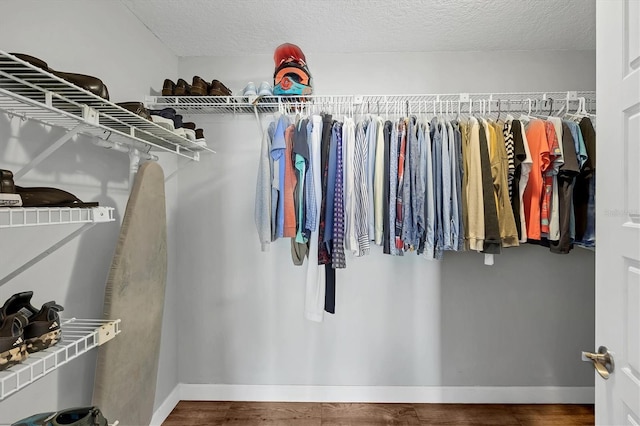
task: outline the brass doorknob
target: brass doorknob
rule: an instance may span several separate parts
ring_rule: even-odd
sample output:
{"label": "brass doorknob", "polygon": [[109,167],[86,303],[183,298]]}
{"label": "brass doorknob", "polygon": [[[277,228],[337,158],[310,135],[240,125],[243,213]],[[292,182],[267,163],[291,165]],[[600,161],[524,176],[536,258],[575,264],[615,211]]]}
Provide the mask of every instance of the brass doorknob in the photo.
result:
{"label": "brass doorknob", "polygon": [[612,354],[608,350],[605,346],[600,346],[597,353],[586,352],[582,352],[582,360],[587,362],[591,361],[594,367],[603,379],[608,379],[610,375],[614,370],[614,362]]}

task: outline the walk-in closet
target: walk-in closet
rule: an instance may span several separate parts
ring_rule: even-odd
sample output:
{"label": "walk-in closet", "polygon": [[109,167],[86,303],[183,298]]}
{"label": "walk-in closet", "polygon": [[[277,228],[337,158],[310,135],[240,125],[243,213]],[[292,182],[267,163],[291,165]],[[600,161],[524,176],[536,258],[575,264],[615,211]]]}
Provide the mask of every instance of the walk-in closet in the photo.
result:
{"label": "walk-in closet", "polygon": [[[0,178],[0,345],[12,341],[0,366],[0,425],[79,406],[100,409],[59,417],[95,416],[95,424],[162,425],[174,410],[200,411],[195,401],[275,403],[498,404],[516,414],[516,404],[573,406],[595,424],[640,424],[640,318],[639,150],[640,122],[640,0],[348,1],[206,0],[5,0],[0,3]],[[278,85],[279,45],[302,49],[285,74],[296,78]],[[293,419],[263,417],[264,424],[341,424],[319,417]],[[392,408],[388,416],[344,424],[405,424]],[[259,424],[223,415],[212,424]],[[433,424],[416,409],[419,424]]]}

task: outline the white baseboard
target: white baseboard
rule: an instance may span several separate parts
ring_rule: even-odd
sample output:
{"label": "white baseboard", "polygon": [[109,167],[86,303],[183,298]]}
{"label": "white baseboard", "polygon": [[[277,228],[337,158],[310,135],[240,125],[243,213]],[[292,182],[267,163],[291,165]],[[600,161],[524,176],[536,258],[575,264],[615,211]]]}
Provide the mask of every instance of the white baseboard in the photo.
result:
{"label": "white baseboard", "polygon": [[180,393],[181,384],[178,384],[167,397],[160,406],[154,413],[151,421],[150,426],[161,426],[161,425],[178,403],[181,400]]}
{"label": "white baseboard", "polygon": [[502,403],[539,404],[543,403],[564,404],[594,404],[594,387],[461,387],[381,386],[333,386],[273,385],[225,385],[203,384],[178,384],[153,415],[151,426],[160,426],[180,400],[219,401],[260,401],[283,402],[352,402],[385,403]]}
{"label": "white baseboard", "polygon": [[566,403],[594,403],[594,387],[452,387],[390,386],[306,386],[266,385],[220,385],[198,384],[180,384],[180,400],[258,401],[313,402],[394,402],[421,403]]}

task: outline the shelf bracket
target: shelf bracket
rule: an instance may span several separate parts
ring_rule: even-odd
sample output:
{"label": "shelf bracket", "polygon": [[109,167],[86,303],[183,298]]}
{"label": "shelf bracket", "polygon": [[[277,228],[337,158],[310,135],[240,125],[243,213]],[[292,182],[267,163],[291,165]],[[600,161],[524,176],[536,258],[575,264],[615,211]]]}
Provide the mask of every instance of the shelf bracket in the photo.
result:
{"label": "shelf bracket", "polygon": [[17,180],[23,176],[29,171],[35,167],[40,163],[47,158],[68,141],[85,128],[84,124],[79,124],[71,129],[64,135],[50,145],[43,151],[35,157],[32,161],[27,164],[21,169],[14,174],[14,179]]}
{"label": "shelf bracket", "polygon": [[0,287],[20,274],[62,247],[79,235],[96,225],[97,221],[93,223],[87,223],[50,247],[41,253],[14,270],[14,271],[8,274],[0,280]]}

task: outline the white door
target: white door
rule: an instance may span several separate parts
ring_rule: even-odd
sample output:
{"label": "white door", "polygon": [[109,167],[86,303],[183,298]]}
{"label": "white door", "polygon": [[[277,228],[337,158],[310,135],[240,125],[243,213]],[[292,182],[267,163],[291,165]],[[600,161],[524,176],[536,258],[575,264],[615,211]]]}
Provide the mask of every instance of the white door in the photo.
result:
{"label": "white door", "polygon": [[597,0],[597,115],[596,240],[596,346],[606,346],[613,355],[615,368],[607,381],[596,373],[595,386],[596,425],[640,425],[640,185],[640,0]]}

